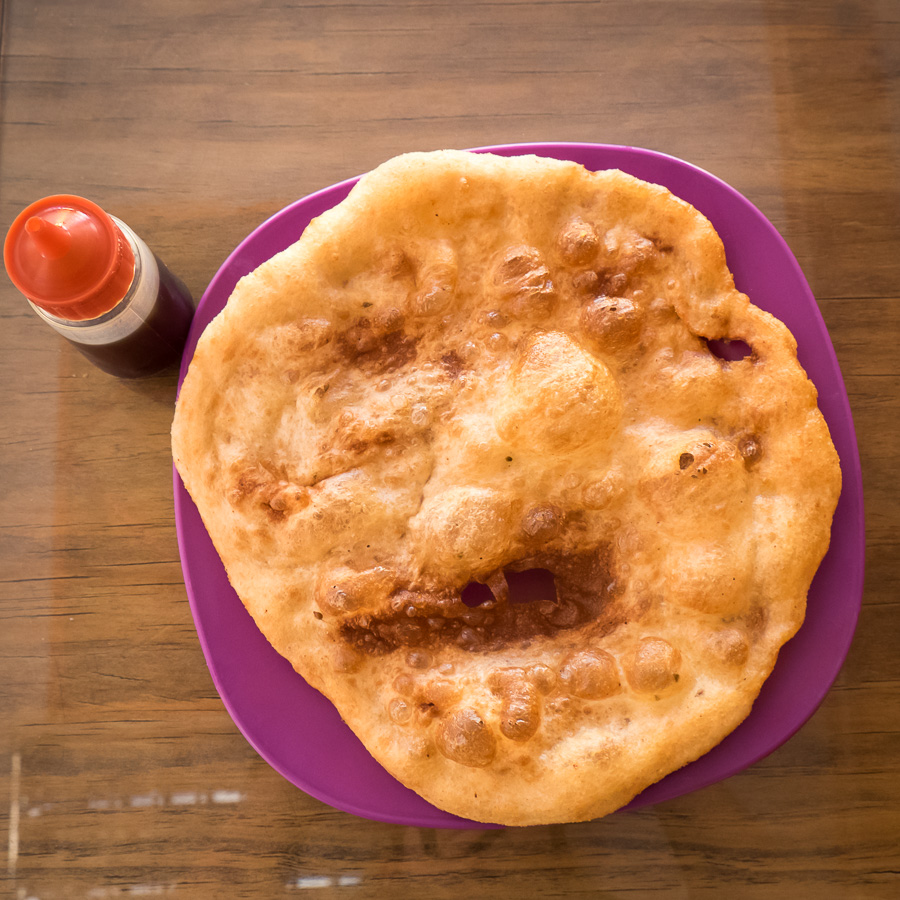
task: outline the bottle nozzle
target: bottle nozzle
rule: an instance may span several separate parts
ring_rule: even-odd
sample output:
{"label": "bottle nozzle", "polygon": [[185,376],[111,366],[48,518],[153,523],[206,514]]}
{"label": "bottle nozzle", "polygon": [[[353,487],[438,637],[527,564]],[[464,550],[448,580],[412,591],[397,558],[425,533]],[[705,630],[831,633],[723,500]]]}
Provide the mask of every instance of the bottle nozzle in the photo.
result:
{"label": "bottle nozzle", "polygon": [[49,260],[56,260],[65,255],[71,244],[72,239],[70,234],[62,223],[52,223],[37,215],[33,215],[25,222],[25,231],[32,240],[42,257]]}

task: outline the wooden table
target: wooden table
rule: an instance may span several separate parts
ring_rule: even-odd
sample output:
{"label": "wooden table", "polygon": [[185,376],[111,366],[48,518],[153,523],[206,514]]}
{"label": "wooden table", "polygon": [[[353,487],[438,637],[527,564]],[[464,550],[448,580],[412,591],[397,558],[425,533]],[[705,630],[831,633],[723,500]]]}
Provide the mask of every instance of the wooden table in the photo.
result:
{"label": "wooden table", "polygon": [[860,624],[847,663],[819,711],[789,743],[743,773],[690,796],[587,824],[492,831],[427,830],[361,820],[308,797],[269,768],[240,735],[216,694],[193,627],[176,546],[169,440],[176,374],[125,383],[100,373],[38,320],[4,276],[0,285],[0,420],[3,424],[0,524],[0,829],[7,854],[2,895],[10,898],[451,896],[900,897],[900,717],[897,484],[900,448],[900,6],[890,0],[700,2],[457,0],[367,2],[8,0],[2,5],[1,230],[33,199],[62,190],[86,195],[134,227],[198,297],[232,248],[260,222],[296,198],[369,169],[401,151],[543,140],[605,142],[649,147],[689,160],[734,185],[769,217],[794,251],[820,304],[843,370],[858,432],[867,507],[867,581]]}

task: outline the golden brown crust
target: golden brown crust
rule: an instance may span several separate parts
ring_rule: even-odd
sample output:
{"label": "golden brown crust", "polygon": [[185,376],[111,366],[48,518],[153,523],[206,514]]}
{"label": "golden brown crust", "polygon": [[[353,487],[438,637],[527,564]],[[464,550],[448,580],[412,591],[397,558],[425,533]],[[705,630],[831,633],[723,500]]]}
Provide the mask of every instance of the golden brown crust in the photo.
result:
{"label": "golden brown crust", "polygon": [[[802,623],[809,584],[827,545],[841,481],[837,457],[787,328],[735,290],[719,237],[704,217],[665,190],[616,171],[590,173],[570,162],[447,152],[401,156],[364,177],[345,202],[312,223],[300,241],[242,280],[200,342],[180,395],[173,430],[174,458],[240,597],[276,650],[331,700],[375,757],[396,777],[442,809],[483,821],[517,824],[583,820],[608,813],[669,772],[707,752],[746,716],[780,649]],[[553,572],[558,601],[509,602],[508,581],[527,568]],[[711,339],[743,339],[752,355],[729,363],[709,351]],[[487,585],[488,603],[469,608],[460,594],[471,581]]]}

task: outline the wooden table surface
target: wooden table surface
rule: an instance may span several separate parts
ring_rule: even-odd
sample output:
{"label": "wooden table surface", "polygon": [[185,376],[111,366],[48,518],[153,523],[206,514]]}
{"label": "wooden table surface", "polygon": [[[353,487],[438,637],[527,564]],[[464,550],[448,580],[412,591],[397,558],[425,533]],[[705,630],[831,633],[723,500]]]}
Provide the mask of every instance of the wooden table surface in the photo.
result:
{"label": "wooden table surface", "polygon": [[128,383],[102,374],[37,319],[4,275],[0,279],[0,849],[7,848],[1,896],[23,899],[134,897],[577,897],[900,897],[900,643],[897,484],[900,449],[900,7],[894,0],[642,2],[638,0],[382,0],[204,0],[5,0],[2,5],[0,229],[31,201],[54,192],[82,193],[131,225],[187,283],[197,299],[235,245],[259,223],[296,198],[371,168],[401,151],[532,141],[583,141],[643,146],[690,160],[735,186],[767,215],[793,249],[816,295],[842,367],[858,433],[867,514],[867,575],[861,619],[848,659],[819,711],[789,742],[750,769],[693,795],[586,824],[491,831],[429,830],[368,821],[328,807],[292,786],[261,760],[232,723],[211,681],[191,618],[176,543],[169,437],[177,374]]}

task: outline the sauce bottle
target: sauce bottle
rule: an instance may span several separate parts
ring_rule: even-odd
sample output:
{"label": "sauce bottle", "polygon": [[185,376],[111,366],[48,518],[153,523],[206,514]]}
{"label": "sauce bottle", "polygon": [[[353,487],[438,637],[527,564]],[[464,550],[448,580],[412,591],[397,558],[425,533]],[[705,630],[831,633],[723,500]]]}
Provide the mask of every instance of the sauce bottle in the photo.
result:
{"label": "sauce bottle", "polygon": [[4,246],[4,262],[10,278],[39,316],[103,371],[119,377],[132,378],[155,374],[180,360],[195,308],[188,290],[127,225],[88,200],[72,195],[55,195],[34,202],[19,214],[9,229]]}

